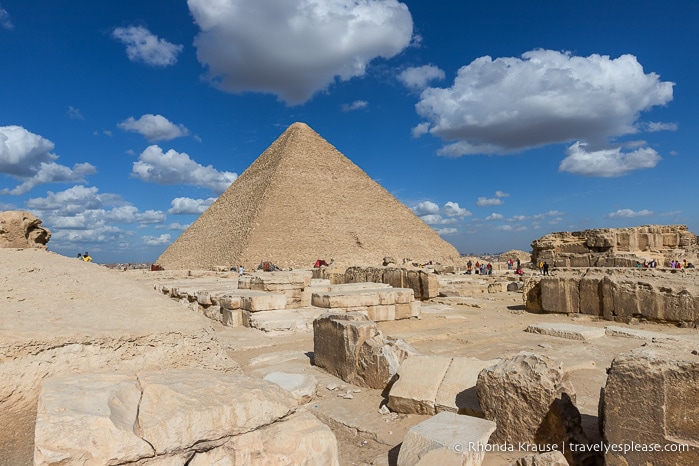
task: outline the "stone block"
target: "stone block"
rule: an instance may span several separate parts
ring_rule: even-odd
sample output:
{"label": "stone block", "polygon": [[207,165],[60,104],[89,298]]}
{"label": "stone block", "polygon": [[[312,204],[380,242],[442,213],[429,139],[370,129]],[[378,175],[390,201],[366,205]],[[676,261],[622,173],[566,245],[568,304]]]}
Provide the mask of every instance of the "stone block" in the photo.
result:
{"label": "stone block", "polygon": [[297,401],[292,394],[273,383],[243,376],[192,369],[184,369],[161,372],[150,372],[138,375],[142,393],[135,431],[152,445],[157,454],[169,453],[184,449],[206,440],[214,440],[247,432],[271,423],[287,415],[297,407]]}
{"label": "stone block", "polygon": [[281,372],[269,372],[264,378],[264,380],[275,383],[285,390],[289,391],[298,401],[299,405],[307,403],[315,396],[317,384],[317,380],[312,374],[300,374]]}
{"label": "stone block", "polygon": [[299,410],[284,420],[232,438],[223,446],[196,454],[188,464],[190,466],[209,466],[214,464],[222,466],[253,465],[339,466],[337,441],[331,430],[314,416],[305,410]]}
{"label": "stone block", "polygon": [[488,293],[498,293],[507,291],[507,283],[503,282],[495,282],[497,283],[492,283],[488,285],[487,290]]}
{"label": "stone block", "polygon": [[412,318],[413,317],[420,317],[421,313],[421,301],[413,301],[408,304],[395,304],[395,318],[396,320]]}
{"label": "stone block", "polygon": [[606,333],[604,328],[561,323],[541,323],[528,326],[525,330],[526,332],[552,336],[574,340],[589,340],[604,337]]}
{"label": "stone block", "polygon": [[612,361],[604,391],[602,409],[605,442],[610,444],[629,445],[660,445],[661,451],[610,451],[605,454],[605,463],[610,466],[635,464],[682,465],[699,464],[699,364],[699,358],[691,347],[673,343],[667,346],[644,347],[619,355]]}
{"label": "stone block", "polygon": [[367,306],[367,314],[370,320],[375,322],[386,321],[391,321],[396,320],[396,306],[392,304],[390,305]]}
{"label": "stone block", "polygon": [[378,334],[375,322],[369,320],[366,315],[354,312],[340,314],[323,314],[313,321],[314,341],[314,364],[319,367],[349,383],[353,382],[357,377],[358,356],[361,345]]}
{"label": "stone block", "polygon": [[479,403],[487,419],[492,420],[497,423],[497,429],[493,435],[493,442],[523,443],[542,445],[559,445],[559,450],[570,450],[562,444],[587,442],[581,427],[581,416],[574,404],[575,400],[575,391],[570,381],[569,374],[563,370],[562,365],[544,356],[526,352],[520,353],[480,372],[476,387]]}
{"label": "stone block", "polygon": [[305,331],[310,329],[312,325],[312,318],[310,319],[306,316],[295,309],[283,309],[261,312],[250,313],[246,320],[245,327],[254,328],[266,332],[277,333]]}
{"label": "stone block", "polygon": [[398,466],[412,466],[416,465],[427,466],[435,465],[446,466],[480,465],[484,458],[486,446],[490,436],[496,428],[495,423],[484,419],[447,412],[442,412],[411,428],[406,435],[401,446],[397,461]]}
{"label": "stone block", "polygon": [[565,313],[578,313],[580,308],[580,301],[579,296],[578,283],[576,279],[567,277],[543,277],[541,280],[541,303],[542,307],[545,312]]}
{"label": "stone block", "polygon": [[137,420],[141,391],[135,377],[111,374],[95,375],[58,376],[44,380],[39,396],[34,441],[34,465],[78,464],[117,464],[155,455],[154,449],[133,430]]}
{"label": "stone block", "polygon": [[219,304],[223,309],[227,309],[232,310],[241,308],[241,295],[234,295],[227,294],[218,297]]}
{"label": "stone block", "polygon": [[286,298],[285,294],[264,292],[260,291],[251,290],[249,291],[241,291],[239,294],[241,301],[241,308],[247,311],[252,312],[266,311],[284,309],[286,308]]}
{"label": "stone block", "polygon": [[222,324],[226,326],[232,327],[236,327],[243,326],[243,317],[241,309],[221,309],[222,320]]}
{"label": "stone block", "polygon": [[403,340],[397,340],[385,339],[380,333],[375,336],[363,342],[360,348],[357,363],[357,375],[353,383],[363,386],[383,390],[391,385],[394,381],[401,364],[406,358],[418,355],[417,351]]}
{"label": "stone block", "polygon": [[454,357],[439,387],[435,401],[436,412],[446,411],[480,417],[484,417],[478,401],[476,385],[480,371],[487,367],[491,367],[500,362],[500,359],[488,360],[481,360],[474,358]]}
{"label": "stone block", "polygon": [[314,294],[312,295],[312,305],[319,307],[331,309],[360,307],[373,306],[377,306],[381,304],[380,296],[378,290],[366,289],[360,290],[336,291]]}
{"label": "stone block", "polygon": [[409,414],[436,414],[436,399],[439,388],[451,362],[451,358],[439,356],[414,356],[406,359],[401,365],[398,371],[398,379],[393,385],[390,391],[388,405],[391,410],[395,412]]}

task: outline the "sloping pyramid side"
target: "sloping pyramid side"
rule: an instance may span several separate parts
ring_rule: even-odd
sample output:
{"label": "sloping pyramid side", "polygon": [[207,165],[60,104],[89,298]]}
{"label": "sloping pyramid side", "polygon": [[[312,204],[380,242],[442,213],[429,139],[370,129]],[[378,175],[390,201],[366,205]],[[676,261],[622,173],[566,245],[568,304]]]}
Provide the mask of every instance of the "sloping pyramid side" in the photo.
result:
{"label": "sloping pyramid side", "polygon": [[261,260],[270,260],[282,267],[311,267],[316,259],[334,260],[338,265],[378,265],[386,255],[400,261],[405,258],[420,262],[435,261],[452,264],[460,259],[458,251],[352,162],[304,123],[294,123],[199,217],[186,232],[167,249],[157,262],[167,268],[210,268],[214,266],[242,264],[246,267],[256,266]]}

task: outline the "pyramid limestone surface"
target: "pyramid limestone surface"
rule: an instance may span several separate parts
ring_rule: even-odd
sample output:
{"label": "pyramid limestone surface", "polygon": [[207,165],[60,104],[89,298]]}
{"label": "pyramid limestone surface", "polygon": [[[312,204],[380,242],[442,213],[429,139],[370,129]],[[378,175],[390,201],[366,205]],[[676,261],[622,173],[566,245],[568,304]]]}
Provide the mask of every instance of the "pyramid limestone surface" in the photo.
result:
{"label": "pyramid limestone surface", "polygon": [[304,123],[293,123],[156,261],[167,269],[209,269],[216,266],[241,264],[248,268],[256,267],[262,260],[270,260],[280,267],[308,267],[318,258],[334,259],[337,265],[380,264],[384,257],[409,258],[415,261],[437,261],[450,264],[459,260],[459,252],[334,147]]}

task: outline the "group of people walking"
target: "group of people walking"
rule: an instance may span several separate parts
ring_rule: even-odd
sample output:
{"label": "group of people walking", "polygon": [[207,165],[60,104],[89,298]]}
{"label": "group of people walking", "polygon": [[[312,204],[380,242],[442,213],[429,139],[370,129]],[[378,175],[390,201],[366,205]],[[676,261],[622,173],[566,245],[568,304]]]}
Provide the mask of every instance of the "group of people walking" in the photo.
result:
{"label": "group of people walking", "polygon": [[[487,263],[487,265],[484,263],[481,264],[478,260],[475,264],[475,274],[488,275],[492,275],[493,268],[491,263]],[[466,274],[472,274],[474,270],[473,268],[474,264],[469,260],[467,263],[467,269]]]}

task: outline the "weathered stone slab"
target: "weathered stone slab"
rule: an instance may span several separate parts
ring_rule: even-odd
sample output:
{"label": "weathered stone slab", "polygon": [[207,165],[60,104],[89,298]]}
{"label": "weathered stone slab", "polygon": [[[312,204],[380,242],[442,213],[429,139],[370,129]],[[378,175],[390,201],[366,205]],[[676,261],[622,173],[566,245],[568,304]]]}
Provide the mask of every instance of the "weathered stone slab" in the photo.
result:
{"label": "weathered stone slab", "polygon": [[[244,321],[246,326],[267,332],[298,332],[310,330],[312,327],[312,323],[315,316],[309,316],[300,312],[296,309],[283,309],[261,312],[249,313]],[[323,312],[319,310],[316,315]]]}
{"label": "weathered stone slab", "polygon": [[666,340],[677,341],[681,341],[683,338],[676,335],[670,335],[666,333],[654,332],[650,332],[647,330],[642,330],[634,328],[620,327],[613,325],[603,328],[607,336],[613,337],[634,338],[639,340],[658,341]]}
{"label": "weathered stone slab", "polygon": [[438,390],[451,362],[451,358],[439,356],[414,356],[406,359],[401,365],[398,372],[398,379],[393,385],[390,391],[388,405],[391,410],[398,413],[415,414],[436,414],[435,402]]}
{"label": "weathered stone slab", "polygon": [[454,357],[439,387],[435,401],[436,412],[447,411],[474,416],[483,417],[483,413],[478,402],[476,387],[478,376],[481,370],[499,363],[501,359],[487,360],[480,360],[476,358]]}
{"label": "weathered stone slab", "polygon": [[139,374],[142,396],[135,431],[152,445],[158,454],[168,453],[187,448],[203,440],[213,440],[250,431],[271,423],[287,415],[297,407],[297,401],[292,394],[271,382],[239,376],[192,369]]}
{"label": "weathered stone slab", "polygon": [[691,347],[671,342],[666,346],[646,346],[618,356],[612,362],[603,394],[602,411],[605,441],[610,444],[627,445],[660,445],[659,451],[610,451],[605,454],[606,465],[653,464],[682,465],[699,464],[699,364],[699,357]]}
{"label": "weathered stone slab", "polygon": [[[416,465],[427,466],[434,465],[445,466],[480,465],[484,458],[486,445],[496,426],[494,422],[474,417],[447,412],[442,412],[420,423],[410,429],[404,439],[397,460],[398,466],[412,466]],[[482,448],[470,448],[479,446]]]}
{"label": "weathered stone slab", "polygon": [[312,374],[298,374],[282,372],[271,372],[264,377],[264,380],[272,382],[278,385],[285,390],[289,391],[298,401],[300,405],[309,402],[315,396],[317,384],[317,380]]}
{"label": "weathered stone slab", "polygon": [[100,375],[84,375],[58,376],[44,380],[39,397],[35,434],[34,465],[79,464],[116,464],[155,455],[153,448],[134,432],[141,394],[136,378],[120,375],[104,374]]}
{"label": "weathered stone slab", "polygon": [[356,307],[377,306],[383,304],[388,304],[386,298],[382,299],[382,295],[380,293],[381,289],[360,289],[362,290],[335,291],[313,294],[312,299],[312,303],[314,306],[332,309],[339,308],[349,308]]}
{"label": "weathered stone slab", "polygon": [[526,328],[526,332],[559,337],[574,340],[590,340],[603,337],[605,336],[605,329],[603,328],[571,324],[561,323],[538,323],[540,324],[531,325]]}
{"label": "weathered stone slab", "polygon": [[236,294],[240,296],[242,309],[252,312],[277,310],[286,308],[287,299],[286,295],[279,293],[273,293],[251,290],[242,290],[236,293]]}
{"label": "weathered stone slab", "polygon": [[209,466],[214,464],[221,466],[254,465],[339,466],[337,441],[331,430],[314,416],[306,411],[300,410],[284,420],[251,432],[234,437],[223,446],[196,455],[187,465],[192,466]]}
{"label": "weathered stone slab", "polygon": [[366,312],[369,319],[375,322],[386,321],[392,321],[396,319],[396,308],[394,304],[388,305],[368,306]]}

